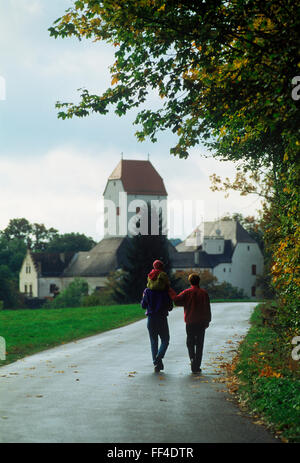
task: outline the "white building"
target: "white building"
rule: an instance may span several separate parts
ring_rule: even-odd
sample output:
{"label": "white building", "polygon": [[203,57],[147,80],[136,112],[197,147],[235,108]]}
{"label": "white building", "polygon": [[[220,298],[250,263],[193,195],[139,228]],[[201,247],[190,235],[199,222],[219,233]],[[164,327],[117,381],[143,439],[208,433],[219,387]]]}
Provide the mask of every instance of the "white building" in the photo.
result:
{"label": "white building", "polygon": [[144,208],[150,205],[153,209],[162,214],[163,226],[167,228],[167,192],[165,188],[163,180],[153,166],[150,161],[134,160],[124,160],[122,159],[109,177],[103,194],[105,207],[104,237],[120,236],[124,237],[136,234],[136,223],[141,217],[141,213]]}
{"label": "white building", "polygon": [[[263,273],[263,269],[264,261],[262,253],[257,243],[241,225],[239,222],[232,220],[223,220],[225,221],[204,222],[204,235],[200,244],[196,242],[197,229],[183,242],[176,246],[177,254],[174,255],[173,264],[173,271],[190,269],[199,270],[208,270],[217,278],[220,283],[225,281],[229,283],[233,286],[243,290],[248,297],[253,297],[257,296],[257,289],[256,276]],[[192,245],[194,239],[196,245]]]}

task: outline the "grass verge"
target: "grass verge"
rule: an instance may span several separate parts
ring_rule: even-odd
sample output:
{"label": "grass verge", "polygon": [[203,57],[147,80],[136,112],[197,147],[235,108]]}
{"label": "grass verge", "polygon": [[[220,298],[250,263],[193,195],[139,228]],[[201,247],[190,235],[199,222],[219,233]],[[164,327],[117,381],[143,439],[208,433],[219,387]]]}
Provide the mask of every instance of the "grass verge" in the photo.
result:
{"label": "grass verge", "polygon": [[230,391],[235,395],[241,409],[251,414],[256,420],[256,424],[263,424],[270,428],[284,442],[300,442],[300,361],[293,360],[291,354],[293,346],[290,341],[298,333],[283,332],[281,327],[275,323],[273,319],[266,319],[264,315],[266,311],[266,305],[260,304],[255,309],[251,318],[251,326],[245,338],[241,343],[237,354],[232,363],[224,365],[227,371],[226,381]]}
{"label": "grass verge", "polygon": [[0,366],[13,362],[28,355],[62,344],[109,330],[120,327],[143,318],[145,315],[139,304],[132,304],[128,305],[121,305],[97,307],[86,307],[55,309],[45,309],[6,311],[0,311],[0,335],[5,339],[6,345],[6,359],[0,362]]}

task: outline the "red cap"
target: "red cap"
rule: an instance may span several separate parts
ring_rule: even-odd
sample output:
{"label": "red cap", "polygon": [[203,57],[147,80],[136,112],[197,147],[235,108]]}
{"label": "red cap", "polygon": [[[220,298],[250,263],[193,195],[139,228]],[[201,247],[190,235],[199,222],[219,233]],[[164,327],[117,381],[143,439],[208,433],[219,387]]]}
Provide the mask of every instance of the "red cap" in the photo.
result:
{"label": "red cap", "polygon": [[162,270],[164,266],[164,264],[159,260],[155,260],[153,263],[153,268],[155,269]]}

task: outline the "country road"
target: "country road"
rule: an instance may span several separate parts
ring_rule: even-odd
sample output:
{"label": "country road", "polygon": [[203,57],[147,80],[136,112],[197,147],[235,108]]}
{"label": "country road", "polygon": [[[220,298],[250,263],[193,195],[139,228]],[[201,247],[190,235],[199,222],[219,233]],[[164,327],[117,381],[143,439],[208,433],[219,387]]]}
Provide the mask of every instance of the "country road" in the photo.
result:
{"label": "country road", "polygon": [[182,308],[176,308],[170,313],[169,322],[171,336],[169,349],[164,360],[165,370],[158,374],[153,371],[146,320],[142,320],[128,326],[45,351],[0,368],[0,443],[157,443],[268,443],[278,441],[261,426],[252,423],[248,417],[244,416],[228,397],[223,385],[215,381],[219,372],[218,363],[231,358],[237,344],[249,329],[249,318],[255,303],[217,303],[212,305],[212,322],[206,334],[202,367],[202,375],[191,375],[185,340],[185,330]]}

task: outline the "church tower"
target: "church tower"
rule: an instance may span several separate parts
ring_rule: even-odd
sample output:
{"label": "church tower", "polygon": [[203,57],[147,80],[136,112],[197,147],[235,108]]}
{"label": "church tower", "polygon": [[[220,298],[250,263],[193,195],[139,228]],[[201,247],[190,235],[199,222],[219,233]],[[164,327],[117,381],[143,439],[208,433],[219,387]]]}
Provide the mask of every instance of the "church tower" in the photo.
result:
{"label": "church tower", "polygon": [[139,233],[146,234],[149,232],[149,223],[147,211],[151,211],[151,224],[150,228],[152,234],[158,234],[158,221],[153,218],[160,216],[164,233],[166,233],[167,227],[167,192],[165,188],[163,180],[149,160],[145,161],[141,160],[127,160],[121,159],[109,177],[103,194],[104,200],[104,237],[115,236],[119,237],[132,236]]}

